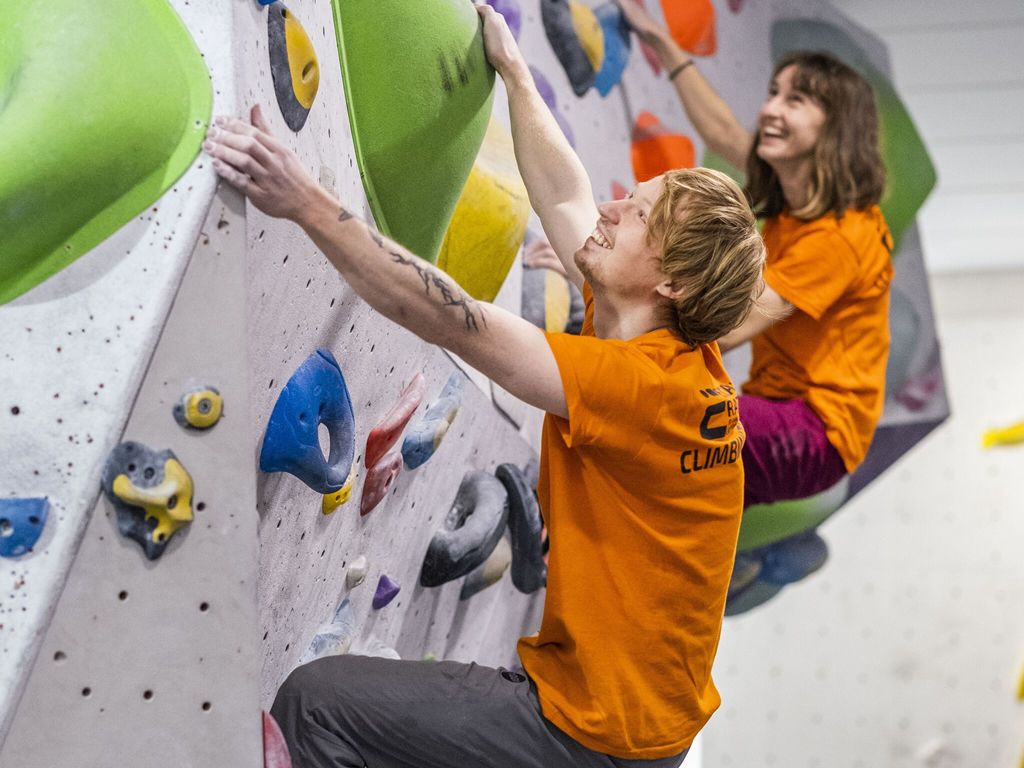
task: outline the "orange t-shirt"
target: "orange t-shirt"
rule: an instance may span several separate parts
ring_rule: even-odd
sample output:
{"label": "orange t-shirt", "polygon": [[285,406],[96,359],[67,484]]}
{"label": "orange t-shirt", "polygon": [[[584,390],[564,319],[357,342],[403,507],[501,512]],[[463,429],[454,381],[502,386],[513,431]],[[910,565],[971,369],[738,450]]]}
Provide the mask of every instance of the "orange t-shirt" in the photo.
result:
{"label": "orange t-shirt", "polygon": [[539,501],[551,537],[545,609],[539,634],[521,639],[517,648],[524,667],[535,682],[543,714],[550,722],[589,749],[621,758],[654,759],[682,753],[721,702],[710,673],[718,644],[742,512],[743,474],[741,459],[744,434],[738,419],[736,395],[715,343],[692,349],[664,328],[627,341],[596,338],[593,334],[593,303],[587,288],[587,313],[581,336],[553,333],[546,336],[561,372],[569,413],[568,419],[547,415],[543,429]]}
{"label": "orange t-shirt", "polygon": [[849,210],[838,220],[831,214],[808,222],[783,214],[766,221],[763,232],[767,253],[765,281],[797,310],[753,339],[750,380],[743,385],[743,393],[771,399],[802,399],[824,423],[827,438],[840,455],[850,473],[864,460],[884,404],[885,378],[890,339],[888,322],[889,290],[893,274],[890,255],[892,238],[878,205],[862,210]]}

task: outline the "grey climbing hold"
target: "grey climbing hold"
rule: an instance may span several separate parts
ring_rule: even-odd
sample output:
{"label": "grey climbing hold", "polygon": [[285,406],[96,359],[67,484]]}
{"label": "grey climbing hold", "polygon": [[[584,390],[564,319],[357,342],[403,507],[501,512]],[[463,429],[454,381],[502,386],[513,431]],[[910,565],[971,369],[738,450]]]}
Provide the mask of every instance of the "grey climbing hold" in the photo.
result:
{"label": "grey climbing hold", "polygon": [[509,507],[508,520],[512,551],[511,576],[514,585],[521,593],[530,594],[546,585],[547,567],[544,558],[542,534],[543,523],[536,497],[524,471],[514,464],[506,463],[498,466],[495,474],[507,491]]}
{"label": "grey climbing hold", "polygon": [[191,503],[193,490],[192,479],[171,450],[155,451],[140,443],[128,441],[119,445],[110,454],[102,471],[102,489],[115,509],[120,533],[138,542],[149,560],[160,558],[174,533],[193,520]]}
{"label": "grey climbing hold", "polygon": [[475,470],[466,474],[440,530],[435,533],[427,550],[420,576],[420,584],[425,587],[436,587],[467,574],[485,561],[493,551],[501,538],[508,519],[507,494],[503,486],[494,476],[482,470]]}
{"label": "grey climbing hold", "polygon": [[350,590],[362,584],[367,576],[368,562],[366,556],[359,556],[350,564],[346,573],[346,585]]}

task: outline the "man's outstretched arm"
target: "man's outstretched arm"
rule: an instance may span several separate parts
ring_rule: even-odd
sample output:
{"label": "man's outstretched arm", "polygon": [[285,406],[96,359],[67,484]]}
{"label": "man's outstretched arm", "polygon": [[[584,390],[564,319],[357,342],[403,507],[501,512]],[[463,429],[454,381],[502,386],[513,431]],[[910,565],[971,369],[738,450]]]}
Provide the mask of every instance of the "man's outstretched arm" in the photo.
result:
{"label": "man's outstretched arm", "polygon": [[583,278],[574,262],[574,254],[594,229],[599,215],[588,175],[535,86],[529,68],[503,18],[488,5],[478,5],[477,9],[484,21],[484,35],[487,57],[503,80],[508,96],[511,127],[517,162],[533,207],[541,221],[546,235],[571,281],[582,290]]}
{"label": "man's outstretched arm", "polygon": [[567,416],[567,407],[559,370],[543,333],[530,323],[498,307],[472,299],[450,276],[382,235],[343,206],[311,178],[294,154],[272,136],[258,106],[252,110],[252,125],[240,120],[218,118],[204,145],[218,174],[247,195],[255,206],[271,216],[291,219],[302,227],[352,287],[373,309],[428,341],[452,351],[520,399],[555,415]]}

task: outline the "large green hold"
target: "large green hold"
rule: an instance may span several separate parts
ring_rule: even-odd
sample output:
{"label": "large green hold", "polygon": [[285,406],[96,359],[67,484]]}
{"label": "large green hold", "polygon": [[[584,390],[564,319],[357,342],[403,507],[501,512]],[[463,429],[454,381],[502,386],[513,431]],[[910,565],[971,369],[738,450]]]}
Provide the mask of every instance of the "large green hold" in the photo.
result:
{"label": "large green hold", "polygon": [[197,156],[211,111],[212,91],[207,69],[187,29],[165,0],[47,0],[6,4],[0,30],[0,304],[22,294],[80,257],[156,201],[182,174]]}
{"label": "large green hold", "polygon": [[494,72],[486,60],[478,15],[470,0],[332,0],[348,109],[358,164],[374,218],[382,231],[422,257],[435,262],[450,219],[484,137],[491,112]]}

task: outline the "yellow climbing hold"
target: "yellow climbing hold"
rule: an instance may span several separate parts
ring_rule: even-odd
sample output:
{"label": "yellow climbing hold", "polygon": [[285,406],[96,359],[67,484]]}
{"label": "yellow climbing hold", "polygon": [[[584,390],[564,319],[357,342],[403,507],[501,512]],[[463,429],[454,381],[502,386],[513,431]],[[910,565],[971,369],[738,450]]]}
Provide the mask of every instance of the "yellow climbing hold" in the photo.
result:
{"label": "yellow climbing hold", "polygon": [[572,16],[573,26],[586,55],[595,73],[602,68],[605,54],[604,47],[604,36],[600,23],[591,8],[576,0],[568,0]]}
{"label": "yellow climbing hold", "polygon": [[324,495],[322,501],[322,515],[330,515],[339,507],[347,502],[351,495],[357,476],[356,462],[353,462],[350,472],[343,486],[336,492]]}
{"label": "yellow climbing hold", "polygon": [[174,459],[168,459],[164,466],[164,480],[158,485],[151,488],[140,488],[132,483],[127,475],[121,474],[114,479],[112,486],[113,492],[121,501],[144,510],[147,519],[152,518],[157,521],[156,527],[148,533],[149,537],[153,542],[164,542],[179,529],[193,520],[193,514],[191,504],[193,489],[192,479],[181,463]]}
{"label": "yellow climbing hold", "polygon": [[314,48],[306,32],[295,16],[289,10],[283,10],[285,24],[285,39],[293,92],[297,101],[307,110],[311,108],[318,90],[320,73],[318,62]]}
{"label": "yellow climbing hold", "polygon": [[511,135],[501,123],[492,118],[476,160],[456,206],[437,260],[437,265],[477,300],[492,301],[499,291],[523,241],[530,209],[527,193],[516,164]]}
{"label": "yellow climbing hold", "polygon": [[187,393],[182,400],[182,415],[187,425],[198,429],[206,429],[217,423],[222,416],[223,408],[223,399],[218,390],[211,388],[206,388]]}
{"label": "yellow climbing hold", "polygon": [[571,304],[571,297],[569,285],[566,279],[553,270],[545,270],[545,289],[544,293],[545,307],[545,329],[549,332],[564,332],[568,324]]}
{"label": "yellow climbing hold", "polygon": [[1007,427],[990,429],[985,432],[982,437],[982,444],[985,449],[997,446],[1008,446],[1024,443],[1024,422],[1020,422]]}

